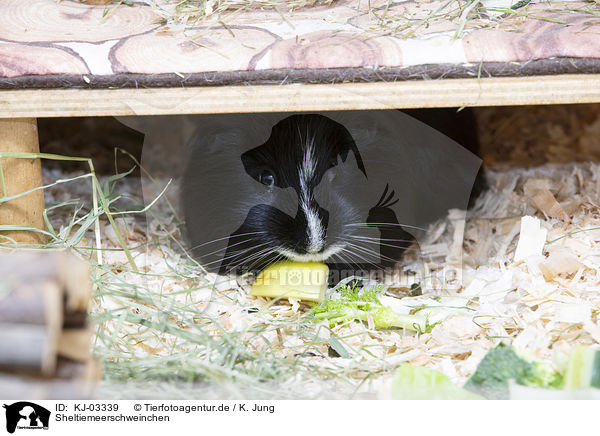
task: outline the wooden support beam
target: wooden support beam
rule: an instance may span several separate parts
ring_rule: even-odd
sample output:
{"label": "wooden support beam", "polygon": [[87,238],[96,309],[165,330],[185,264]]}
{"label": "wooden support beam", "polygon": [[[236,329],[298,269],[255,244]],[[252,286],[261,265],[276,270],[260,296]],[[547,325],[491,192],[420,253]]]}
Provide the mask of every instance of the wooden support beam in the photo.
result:
{"label": "wooden support beam", "polygon": [[600,103],[600,74],[566,74],[552,76],[498,77],[362,83],[266,85],[254,85],[121,89],[58,89],[0,90],[0,118],[23,117],[112,116],[133,115],[168,115],[183,114],[271,112],[381,109],[440,107],[527,105],[577,103]]}
{"label": "wooden support beam", "polygon": [[[0,158],[3,176],[5,193],[0,180],[0,197],[15,195],[42,185],[41,163],[40,159]],[[37,122],[36,118],[15,118],[13,119],[0,119],[0,152],[22,152],[39,153]],[[44,228],[43,212],[44,208],[43,192],[39,190],[0,205],[0,225],[16,225],[40,228]],[[32,244],[43,243],[44,239],[42,235],[36,232],[18,231],[0,232],[0,234],[21,243],[28,243]],[[2,242],[6,242],[6,238],[2,238]]]}

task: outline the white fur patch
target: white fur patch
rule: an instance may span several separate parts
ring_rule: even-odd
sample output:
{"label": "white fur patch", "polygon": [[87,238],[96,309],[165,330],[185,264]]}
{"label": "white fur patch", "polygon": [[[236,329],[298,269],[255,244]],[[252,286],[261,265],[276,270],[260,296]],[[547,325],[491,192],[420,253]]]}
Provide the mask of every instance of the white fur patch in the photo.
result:
{"label": "white fur patch", "polygon": [[325,230],[316,210],[310,207],[310,197],[309,190],[310,182],[314,176],[317,164],[314,157],[314,138],[306,146],[302,162],[299,168],[299,175],[301,192],[300,193],[300,206],[307,219],[307,238],[309,242],[306,250],[310,253],[315,253],[323,249],[324,243]]}

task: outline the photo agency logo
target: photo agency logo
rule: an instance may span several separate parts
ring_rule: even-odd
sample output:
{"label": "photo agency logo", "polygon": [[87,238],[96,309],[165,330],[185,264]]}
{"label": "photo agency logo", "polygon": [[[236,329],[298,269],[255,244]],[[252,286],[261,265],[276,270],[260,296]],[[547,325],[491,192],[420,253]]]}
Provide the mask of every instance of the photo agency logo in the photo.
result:
{"label": "photo agency logo", "polygon": [[35,430],[42,429],[47,430],[49,427],[49,423],[51,412],[47,409],[35,403],[25,401],[21,401],[8,405],[4,404],[6,420],[6,431],[11,434],[15,432],[15,430]]}
{"label": "photo agency logo", "polygon": [[[169,206],[180,224],[182,244],[203,269],[216,277],[255,274],[276,262],[284,261],[325,263],[329,268],[329,282],[331,286],[350,276],[403,280],[407,275],[398,273],[410,262],[412,271],[419,269],[414,253],[406,261],[408,252],[419,252],[419,246],[430,237],[430,225],[454,210],[466,211],[481,162],[473,152],[477,148],[474,121],[467,111],[459,115],[455,109],[427,112],[390,110],[299,113],[237,114],[139,118],[120,118],[123,123],[145,134],[142,162],[145,172],[152,176],[143,180],[145,204],[160,205],[159,197],[168,197]],[[449,285],[460,286],[461,253],[456,253],[453,263],[440,272]],[[167,186],[173,194],[165,195]]]}

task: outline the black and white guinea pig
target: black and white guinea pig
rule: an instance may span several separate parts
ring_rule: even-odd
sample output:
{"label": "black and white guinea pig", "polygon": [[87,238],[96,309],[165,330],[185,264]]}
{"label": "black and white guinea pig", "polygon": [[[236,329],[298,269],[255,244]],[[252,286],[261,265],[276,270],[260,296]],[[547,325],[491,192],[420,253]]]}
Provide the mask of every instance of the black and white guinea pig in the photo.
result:
{"label": "black and white guinea pig", "polygon": [[[259,270],[278,260],[325,262],[340,277],[393,267],[429,222],[444,215],[450,207],[466,207],[480,161],[457,143],[476,153],[478,147],[475,122],[472,112],[449,109],[408,111],[409,116],[399,111],[377,111],[352,113],[284,114],[229,117],[222,116],[200,127],[190,145],[181,188],[181,201],[190,251],[209,271],[238,274]],[[475,191],[479,190],[482,178],[479,173]],[[423,119],[431,128],[417,120]]]}

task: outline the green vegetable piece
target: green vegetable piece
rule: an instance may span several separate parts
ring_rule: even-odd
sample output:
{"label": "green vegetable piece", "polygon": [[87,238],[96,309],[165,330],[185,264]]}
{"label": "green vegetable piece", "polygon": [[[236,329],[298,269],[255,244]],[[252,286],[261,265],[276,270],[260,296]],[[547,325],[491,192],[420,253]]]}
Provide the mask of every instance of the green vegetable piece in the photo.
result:
{"label": "green vegetable piece", "polygon": [[377,297],[381,288],[374,287],[360,290],[357,286],[344,286],[340,289],[340,293],[336,299],[328,299],[313,309],[315,321],[328,321],[330,327],[339,324],[355,321],[372,322],[375,328],[403,328],[415,331],[425,331],[427,327],[427,320],[425,316],[398,314],[388,307],[383,306]]}
{"label": "green vegetable piece", "polygon": [[562,378],[549,364],[542,362],[531,362],[518,355],[512,347],[501,344],[495,348],[488,351],[472,376],[467,382],[464,387],[489,399],[509,399],[509,379],[522,386],[550,388],[559,387],[562,383]]}
{"label": "green vegetable piece", "polygon": [[448,377],[442,373],[428,368],[416,366],[406,363],[399,366],[394,376],[392,383],[392,395],[394,399],[409,400],[484,400],[485,398],[454,385]]}
{"label": "green vegetable piece", "polygon": [[600,350],[589,347],[581,346],[577,346],[572,349],[569,358],[565,375],[565,389],[584,389],[592,387],[596,388],[600,388]]}

